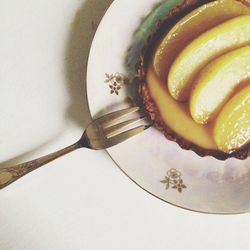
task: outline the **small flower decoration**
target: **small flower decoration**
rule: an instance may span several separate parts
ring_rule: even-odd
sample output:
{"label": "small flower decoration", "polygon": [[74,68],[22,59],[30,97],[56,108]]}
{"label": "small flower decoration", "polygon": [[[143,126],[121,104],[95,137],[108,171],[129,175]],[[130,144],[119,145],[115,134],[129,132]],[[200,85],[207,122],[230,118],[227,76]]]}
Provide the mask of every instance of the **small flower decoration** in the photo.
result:
{"label": "small flower decoration", "polygon": [[176,189],[180,192],[183,192],[181,191],[187,187],[183,184],[183,180],[181,178],[178,183],[178,181],[175,181],[175,183],[173,187],[171,188]]}
{"label": "small flower decoration", "polygon": [[110,93],[113,94],[119,95],[119,92],[123,85],[127,84],[128,80],[127,79],[123,74],[119,73],[112,74],[110,75],[106,73],[106,78],[105,83],[109,83]]}
{"label": "small flower decoration", "polygon": [[164,184],[165,184],[167,190],[168,189],[170,188],[170,185],[173,189],[177,189],[180,192],[182,192],[183,189],[187,188],[183,181],[181,177],[181,173],[175,169],[174,170],[173,168],[168,171],[166,177],[165,175],[165,179],[160,182]]}
{"label": "small flower decoration", "polygon": [[173,169],[170,169],[167,173],[167,177],[168,175],[169,179],[173,181],[179,179],[181,177],[181,173],[175,169],[171,168]]}

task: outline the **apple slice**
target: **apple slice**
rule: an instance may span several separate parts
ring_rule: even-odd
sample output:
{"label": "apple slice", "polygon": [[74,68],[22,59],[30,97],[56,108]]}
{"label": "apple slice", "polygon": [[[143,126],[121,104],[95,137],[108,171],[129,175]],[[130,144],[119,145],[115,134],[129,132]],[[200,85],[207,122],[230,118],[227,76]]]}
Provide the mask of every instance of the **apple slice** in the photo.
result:
{"label": "apple slice", "polygon": [[175,24],[173,28],[167,33],[157,47],[155,51],[152,59],[155,72],[160,79],[165,82],[171,65],[180,52],[193,40],[200,35],[206,31],[226,21],[238,16],[245,15],[250,15],[250,8],[238,1],[232,0],[218,0],[203,5],[197,8],[188,14]]}
{"label": "apple slice", "polygon": [[218,117],[215,124],[214,133],[214,138],[217,145],[219,149],[227,153],[230,153],[240,148],[250,142],[250,85],[242,90],[227,103]]}
{"label": "apple slice", "polygon": [[195,78],[200,70],[212,60],[221,55],[234,49],[250,44],[250,15],[244,15],[232,19],[221,24],[207,31],[195,39],[188,45],[183,50],[176,59],[170,69],[168,80],[168,85],[170,93],[176,100],[183,101],[188,101],[190,93]]}
{"label": "apple slice", "polygon": [[191,94],[190,103],[190,111],[193,118],[197,123],[201,124],[205,124],[215,117],[230,97],[235,89],[239,84],[243,82],[250,77],[250,46],[246,46],[242,48],[237,49],[222,56],[213,61],[204,68],[200,73],[199,77],[196,79],[194,88]]}

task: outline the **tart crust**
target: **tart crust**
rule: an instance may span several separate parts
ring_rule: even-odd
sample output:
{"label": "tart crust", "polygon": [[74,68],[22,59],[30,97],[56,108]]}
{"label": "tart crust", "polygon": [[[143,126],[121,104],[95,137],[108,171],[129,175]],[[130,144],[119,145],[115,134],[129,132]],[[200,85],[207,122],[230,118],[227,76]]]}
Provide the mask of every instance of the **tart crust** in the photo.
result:
{"label": "tart crust", "polygon": [[[150,94],[150,92],[146,82],[146,74],[150,59],[151,59],[152,52],[156,45],[156,41],[158,41],[161,35],[163,30],[167,30],[173,21],[175,19],[180,18],[191,10],[203,4],[212,1],[210,0],[203,1],[195,0],[184,0],[182,4],[173,8],[167,17],[163,20],[157,23],[157,32],[154,34],[149,36],[147,46],[142,50],[137,70],[138,74],[137,77],[139,80],[139,91],[140,101],[146,110],[149,114],[151,118],[154,123],[155,128],[162,132],[167,139],[178,143],[181,148],[187,150],[192,150],[198,155],[202,157],[208,156],[212,156],[217,159],[221,160],[225,160],[231,158],[236,158],[242,160],[246,159],[250,154],[250,144],[248,144],[244,147],[230,154],[227,154],[221,151],[217,150],[211,150],[205,149],[185,139],[169,128],[162,118],[156,104]],[[246,1],[242,0],[242,3],[246,4]]]}

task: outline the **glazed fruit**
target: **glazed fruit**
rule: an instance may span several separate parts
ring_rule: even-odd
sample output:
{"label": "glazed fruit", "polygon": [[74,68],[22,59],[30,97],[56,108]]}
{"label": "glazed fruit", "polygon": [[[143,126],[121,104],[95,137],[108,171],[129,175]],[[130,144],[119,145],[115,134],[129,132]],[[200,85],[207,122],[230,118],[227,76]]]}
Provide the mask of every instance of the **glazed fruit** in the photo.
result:
{"label": "glazed fruit", "polygon": [[218,117],[216,121],[214,132],[214,137],[217,145],[219,149],[227,153],[230,153],[246,144],[250,141],[250,85],[242,90],[227,103]]}
{"label": "glazed fruit", "polygon": [[[145,61],[146,68],[139,68],[138,74],[145,73],[145,82],[142,86],[141,91],[145,107],[149,112],[157,127],[168,139],[177,142],[183,149],[191,149],[201,156],[210,155],[222,160],[232,157],[245,160],[250,154],[250,110],[249,106],[250,86],[250,8],[239,1],[233,0],[220,0],[210,2],[197,8],[179,20],[164,36],[156,45],[148,62]],[[143,59],[147,58],[147,54]]]}
{"label": "glazed fruit", "polygon": [[238,1],[232,0],[220,0],[218,1],[213,1],[196,9],[192,11],[175,24],[173,28],[168,32],[159,44],[156,49],[153,56],[152,63],[155,72],[160,79],[166,81],[167,79],[167,73],[174,60],[180,52],[180,51],[184,49],[186,45],[198,36],[204,32],[226,21],[238,16],[245,15],[250,15],[250,8],[242,4]]}
{"label": "glazed fruit", "polygon": [[221,24],[207,31],[195,39],[189,44],[184,49],[176,59],[170,69],[168,77],[168,85],[170,93],[176,100],[183,101],[187,101],[189,98],[190,92],[196,76],[203,67],[212,60],[221,55],[234,49],[250,44],[250,15],[244,15],[232,19]]}
{"label": "glazed fruit", "polygon": [[193,142],[201,147],[208,149],[217,149],[216,145],[211,135],[209,130],[205,127],[201,125],[196,123],[189,114],[188,107],[183,103],[176,102],[171,96],[167,90],[164,86],[163,82],[159,79],[150,66],[147,73],[147,82],[149,90],[151,95],[158,107],[161,117],[164,121],[172,130],[177,132],[181,137]]}
{"label": "glazed fruit", "polygon": [[196,122],[201,124],[205,124],[212,120],[218,113],[236,89],[236,87],[250,77],[250,46],[245,46],[247,47],[240,48],[226,54],[213,61],[204,68],[195,82],[193,92],[192,90],[190,101],[190,108],[191,114],[193,118]]}

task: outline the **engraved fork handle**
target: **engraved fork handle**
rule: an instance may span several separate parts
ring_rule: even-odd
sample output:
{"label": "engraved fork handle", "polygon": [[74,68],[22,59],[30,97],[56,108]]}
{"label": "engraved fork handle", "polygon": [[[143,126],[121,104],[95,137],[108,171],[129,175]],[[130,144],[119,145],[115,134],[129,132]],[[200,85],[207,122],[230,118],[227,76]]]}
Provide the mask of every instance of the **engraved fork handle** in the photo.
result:
{"label": "engraved fork handle", "polygon": [[86,138],[82,136],[81,140],[74,144],[58,151],[53,153],[34,160],[14,166],[10,167],[2,168],[0,168],[0,189],[4,188],[30,172],[35,170],[48,163],[54,160],[75,150],[84,147],[88,147],[88,143]]}
{"label": "engraved fork handle", "polygon": [[129,125],[142,120],[142,117],[127,120],[119,123],[115,123],[116,120],[122,117],[127,116],[140,111],[142,109],[139,107],[132,107],[110,113],[95,120],[90,123],[83,134],[80,140],[76,143],[70,146],[48,155],[31,161],[14,166],[10,167],[0,168],[0,190],[32,171],[58,158],[75,150],[83,147],[96,150],[106,149],[124,141],[138,134],[152,126],[150,125],[141,125],[127,130],[122,132],[120,130],[125,128]]}

